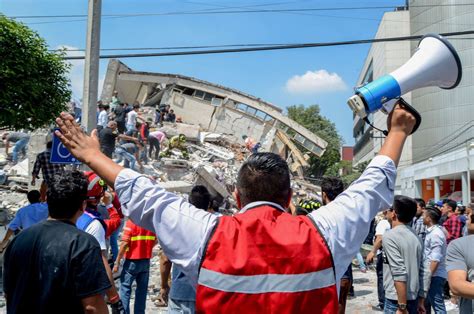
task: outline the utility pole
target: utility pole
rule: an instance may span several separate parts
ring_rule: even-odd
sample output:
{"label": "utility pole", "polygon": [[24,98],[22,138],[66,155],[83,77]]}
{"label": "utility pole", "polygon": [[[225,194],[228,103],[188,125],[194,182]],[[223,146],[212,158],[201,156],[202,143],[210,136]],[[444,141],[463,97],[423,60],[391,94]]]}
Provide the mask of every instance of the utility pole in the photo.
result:
{"label": "utility pole", "polygon": [[102,0],[88,0],[88,18],[87,23],[86,46],[85,57],[84,80],[82,115],[82,126],[85,127],[88,132],[90,132],[95,128],[97,123],[96,118],[98,91],[99,62],[100,42],[101,10],[101,6]]}

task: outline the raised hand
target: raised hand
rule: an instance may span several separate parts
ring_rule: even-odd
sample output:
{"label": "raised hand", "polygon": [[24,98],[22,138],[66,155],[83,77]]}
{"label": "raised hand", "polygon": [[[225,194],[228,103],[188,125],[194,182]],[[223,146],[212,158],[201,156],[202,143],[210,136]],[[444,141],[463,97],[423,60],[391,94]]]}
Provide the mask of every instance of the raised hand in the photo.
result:
{"label": "raised hand", "polygon": [[98,154],[100,154],[100,146],[97,134],[97,130],[93,130],[91,136],[87,135],[81,128],[79,125],[69,113],[62,112],[56,120],[56,123],[62,132],[56,131],[56,134],[68,150],[79,160],[87,164]]}

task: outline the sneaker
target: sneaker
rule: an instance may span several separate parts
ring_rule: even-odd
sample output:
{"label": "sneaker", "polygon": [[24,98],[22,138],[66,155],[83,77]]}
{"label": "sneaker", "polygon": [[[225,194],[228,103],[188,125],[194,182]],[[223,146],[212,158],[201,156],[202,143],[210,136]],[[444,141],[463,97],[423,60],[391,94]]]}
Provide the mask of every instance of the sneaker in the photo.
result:
{"label": "sneaker", "polygon": [[372,305],[372,310],[376,311],[383,312],[384,308],[382,304],[381,306],[380,304],[378,305]]}

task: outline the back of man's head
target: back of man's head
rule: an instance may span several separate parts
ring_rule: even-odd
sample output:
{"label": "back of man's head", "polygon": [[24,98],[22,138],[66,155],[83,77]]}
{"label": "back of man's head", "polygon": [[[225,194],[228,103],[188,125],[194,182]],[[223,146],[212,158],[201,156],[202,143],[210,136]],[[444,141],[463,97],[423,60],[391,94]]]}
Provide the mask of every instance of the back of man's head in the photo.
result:
{"label": "back of man's head", "polygon": [[259,201],[269,201],[280,205],[283,207],[287,207],[291,196],[290,177],[289,169],[287,163],[277,154],[265,152],[266,153],[255,153],[250,156],[242,166],[239,171],[237,179],[237,188],[242,208],[249,203]]}
{"label": "back of man's head", "polygon": [[321,184],[321,190],[323,194],[324,192],[329,200],[329,201],[333,201],[336,197],[344,191],[344,185],[341,179],[334,177],[324,177]]}
{"label": "back of man's head", "polygon": [[85,176],[80,171],[63,171],[65,172],[56,173],[52,178],[47,191],[47,200],[49,213],[52,218],[59,219],[69,219],[73,218],[77,211],[81,210],[84,201],[87,197],[87,190],[88,182]]}
{"label": "back of man's head", "polygon": [[426,215],[429,216],[433,224],[438,224],[439,221],[442,215],[441,211],[437,208],[429,206],[429,207],[426,208]]}
{"label": "back of man's head", "polygon": [[393,205],[393,209],[397,216],[398,221],[405,224],[412,222],[412,221],[416,214],[417,208],[417,204],[414,199],[406,196],[400,195],[395,195]]}
{"label": "back of man's head", "polygon": [[449,199],[446,202],[447,206],[450,207],[452,212],[454,212],[456,209],[457,205],[456,201]]}
{"label": "back of man's head", "polygon": [[197,185],[193,187],[189,196],[189,202],[197,208],[205,210],[208,210],[210,205],[211,199],[210,193],[209,192],[205,186],[199,185]]}
{"label": "back of man's head", "polygon": [[40,193],[38,190],[32,190],[27,193],[27,198],[29,202],[29,203],[33,204],[34,203],[39,203],[40,201],[41,194]]}
{"label": "back of man's head", "polygon": [[51,149],[52,147],[52,141],[48,141],[46,145],[47,150],[48,149]]}
{"label": "back of man's head", "polygon": [[426,204],[424,200],[420,198],[415,198],[416,203],[422,208],[425,208],[426,206]]}

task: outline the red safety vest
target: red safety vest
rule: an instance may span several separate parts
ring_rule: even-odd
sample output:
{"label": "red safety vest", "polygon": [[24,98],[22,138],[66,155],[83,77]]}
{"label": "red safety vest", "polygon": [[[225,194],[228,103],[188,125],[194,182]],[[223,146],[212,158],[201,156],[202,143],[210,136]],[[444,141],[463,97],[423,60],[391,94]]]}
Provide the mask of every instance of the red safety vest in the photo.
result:
{"label": "red safety vest", "polygon": [[293,216],[269,205],[262,205],[235,216],[220,216],[216,229],[210,238],[204,254],[198,280],[196,309],[197,313],[237,313],[241,314],[256,313],[338,313],[338,300],[332,256],[324,239],[311,219],[305,216]]}

